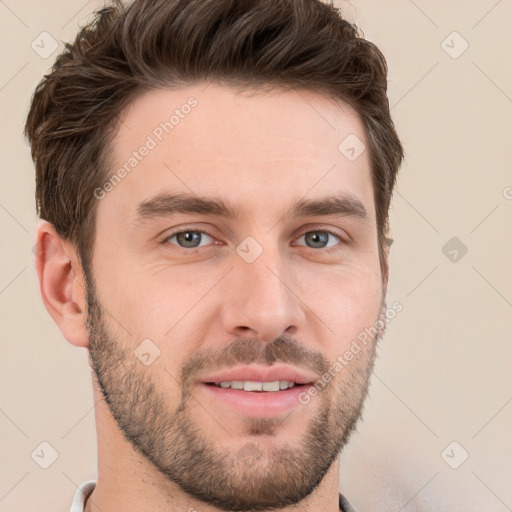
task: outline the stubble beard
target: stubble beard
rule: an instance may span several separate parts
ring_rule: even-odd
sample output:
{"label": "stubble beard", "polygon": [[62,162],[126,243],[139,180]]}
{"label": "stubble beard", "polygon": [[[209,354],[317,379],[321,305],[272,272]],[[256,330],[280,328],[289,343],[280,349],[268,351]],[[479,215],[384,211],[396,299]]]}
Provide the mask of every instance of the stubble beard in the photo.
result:
{"label": "stubble beard", "polygon": [[[171,381],[168,373],[156,373],[140,363],[133,353],[137,342],[112,332],[106,319],[109,315],[97,299],[91,279],[87,287],[89,347],[89,360],[96,382],[112,415],[126,440],[171,483],[167,492],[173,494],[176,485],[189,496],[225,511],[257,511],[282,508],[300,502],[313,492],[344,448],[361,417],[375,360],[377,344],[384,334],[385,324],[375,337],[308,405],[296,406],[289,419],[244,418],[246,440],[238,448],[218,447],[219,443],[207,436],[190,413],[196,403],[189,385],[191,375],[211,357],[194,357],[185,365],[188,371],[180,373],[189,377],[181,385],[181,399],[177,407],[171,412],[163,383]],[[301,346],[291,339],[281,337],[265,345],[253,340],[235,340],[221,357],[228,355],[241,362],[295,362],[298,367],[311,368],[311,354],[305,355]],[[305,420],[308,424],[300,443],[290,444],[279,433],[280,424],[294,421],[302,427]],[[315,353],[313,370],[320,376],[332,365],[319,353]],[[383,320],[386,303],[383,296],[379,318]],[[223,423],[221,417],[211,420]]]}

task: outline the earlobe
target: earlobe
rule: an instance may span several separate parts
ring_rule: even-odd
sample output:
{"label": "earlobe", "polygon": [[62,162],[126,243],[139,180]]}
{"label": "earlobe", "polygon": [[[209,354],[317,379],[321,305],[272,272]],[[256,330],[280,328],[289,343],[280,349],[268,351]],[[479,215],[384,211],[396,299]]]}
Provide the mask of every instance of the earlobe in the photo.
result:
{"label": "earlobe", "polygon": [[34,249],[36,270],[38,277],[41,296],[47,310],[60,329],[65,338],[72,344],[79,347],[88,347],[88,335],[86,327],[86,291],[78,256],[72,244],[59,236],[52,224],[46,221],[41,221],[36,232],[36,243]]}

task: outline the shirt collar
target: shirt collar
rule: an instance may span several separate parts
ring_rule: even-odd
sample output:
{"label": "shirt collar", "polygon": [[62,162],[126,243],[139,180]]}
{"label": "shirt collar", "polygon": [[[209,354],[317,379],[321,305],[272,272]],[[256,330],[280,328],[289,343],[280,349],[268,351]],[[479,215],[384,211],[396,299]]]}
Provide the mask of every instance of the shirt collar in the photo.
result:
{"label": "shirt collar", "polygon": [[339,494],[339,508],[341,512],[356,512],[355,510],[341,492]]}

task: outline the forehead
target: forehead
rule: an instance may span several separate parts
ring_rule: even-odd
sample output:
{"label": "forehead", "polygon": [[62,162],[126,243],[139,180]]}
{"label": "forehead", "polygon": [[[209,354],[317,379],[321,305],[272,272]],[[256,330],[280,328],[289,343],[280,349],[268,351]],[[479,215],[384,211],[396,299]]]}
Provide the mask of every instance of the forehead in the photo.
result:
{"label": "forehead", "polygon": [[113,142],[111,164],[111,186],[105,200],[99,205],[99,209],[111,209],[128,219],[140,203],[157,193],[169,191],[237,199],[242,212],[265,205],[272,209],[284,206],[285,193],[293,203],[306,195],[310,197],[343,192],[362,200],[370,217],[374,217],[373,193],[367,143],[364,128],[359,115],[349,106],[320,94],[300,90],[263,92],[255,90],[241,92],[218,84],[201,83],[178,90],[150,90],[142,94],[122,113],[118,132]]}

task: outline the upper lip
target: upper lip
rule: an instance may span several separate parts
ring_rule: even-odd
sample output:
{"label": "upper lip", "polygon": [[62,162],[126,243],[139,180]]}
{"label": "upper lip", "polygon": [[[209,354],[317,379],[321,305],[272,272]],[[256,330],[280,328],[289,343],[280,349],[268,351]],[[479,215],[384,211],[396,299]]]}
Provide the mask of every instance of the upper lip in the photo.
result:
{"label": "upper lip", "polygon": [[241,366],[213,373],[198,380],[203,383],[218,383],[228,381],[250,381],[259,382],[290,381],[299,384],[308,384],[317,380],[317,377],[307,372],[289,366],[277,365],[269,367],[251,365],[249,366]]}

